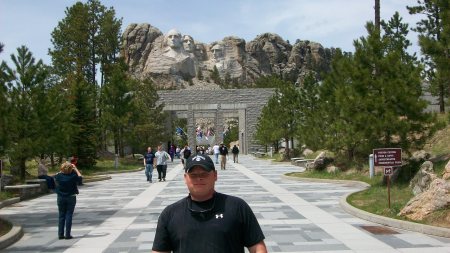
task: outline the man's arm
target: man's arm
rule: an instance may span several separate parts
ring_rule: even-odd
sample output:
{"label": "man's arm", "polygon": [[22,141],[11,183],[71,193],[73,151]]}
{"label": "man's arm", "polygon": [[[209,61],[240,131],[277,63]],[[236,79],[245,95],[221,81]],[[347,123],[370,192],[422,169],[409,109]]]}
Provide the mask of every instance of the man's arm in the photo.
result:
{"label": "man's arm", "polygon": [[260,241],[260,242],[248,248],[249,252],[252,253],[267,253],[266,245],[265,245],[264,241]]}

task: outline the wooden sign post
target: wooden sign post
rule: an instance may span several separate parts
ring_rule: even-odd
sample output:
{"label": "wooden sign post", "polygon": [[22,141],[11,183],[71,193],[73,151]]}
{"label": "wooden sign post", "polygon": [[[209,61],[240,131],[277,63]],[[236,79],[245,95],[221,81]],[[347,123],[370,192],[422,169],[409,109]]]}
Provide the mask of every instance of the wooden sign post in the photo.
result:
{"label": "wooden sign post", "polygon": [[388,206],[389,210],[391,208],[390,193],[390,180],[391,176],[393,173],[393,168],[391,167],[387,167],[385,168],[384,169],[384,176],[387,176],[387,181],[388,197]]}
{"label": "wooden sign post", "polygon": [[388,205],[389,209],[391,208],[390,201],[390,181],[391,175],[393,175],[394,170],[394,166],[401,166],[402,164],[402,149],[400,148],[381,148],[379,149],[375,149],[373,150],[374,162],[374,166],[380,166],[384,167],[384,176],[387,176],[388,198]]}

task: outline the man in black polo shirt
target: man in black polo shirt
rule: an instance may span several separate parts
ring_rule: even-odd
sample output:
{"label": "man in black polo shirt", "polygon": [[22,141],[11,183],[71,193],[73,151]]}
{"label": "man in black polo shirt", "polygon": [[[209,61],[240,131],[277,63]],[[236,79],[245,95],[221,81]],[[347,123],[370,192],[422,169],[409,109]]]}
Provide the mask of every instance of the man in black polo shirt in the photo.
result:
{"label": "man in black polo shirt", "polygon": [[219,193],[214,190],[217,174],[213,162],[209,156],[199,154],[187,160],[184,179],[190,193],[188,196],[166,207],[162,212],[159,218],[152,249],[152,253],[165,252],[183,253],[188,252],[243,253],[246,246],[250,253],[268,253],[264,241],[265,237],[254,214],[248,204],[242,199],[232,196]]}

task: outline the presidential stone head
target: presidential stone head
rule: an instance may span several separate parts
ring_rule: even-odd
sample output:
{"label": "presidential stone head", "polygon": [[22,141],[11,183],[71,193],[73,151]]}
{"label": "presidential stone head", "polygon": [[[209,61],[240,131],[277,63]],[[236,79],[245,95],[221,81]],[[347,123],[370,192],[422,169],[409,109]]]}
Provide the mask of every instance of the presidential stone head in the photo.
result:
{"label": "presidential stone head", "polygon": [[214,59],[218,60],[222,58],[223,56],[223,50],[222,46],[218,43],[214,45],[211,49],[211,51],[214,57]]}
{"label": "presidential stone head", "polygon": [[174,50],[177,50],[181,48],[182,46],[181,34],[178,30],[174,29],[172,29],[166,34],[165,39],[165,41],[167,46]]}
{"label": "presidential stone head", "polygon": [[194,42],[193,38],[189,35],[184,35],[183,38],[183,46],[185,50],[186,51],[192,53],[194,52],[195,48]]}

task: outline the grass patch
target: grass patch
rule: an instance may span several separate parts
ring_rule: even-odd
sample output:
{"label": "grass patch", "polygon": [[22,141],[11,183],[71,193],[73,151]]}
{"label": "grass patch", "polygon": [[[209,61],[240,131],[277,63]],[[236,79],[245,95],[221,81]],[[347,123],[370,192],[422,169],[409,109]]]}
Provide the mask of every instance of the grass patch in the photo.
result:
{"label": "grass patch", "polygon": [[405,219],[397,215],[400,211],[405,205],[413,196],[411,190],[408,185],[402,184],[391,186],[390,193],[391,204],[391,208],[389,210],[388,201],[388,191],[386,186],[379,184],[374,184],[376,185],[371,185],[371,187],[363,191],[355,193],[350,195],[347,200],[349,204],[365,211],[379,215],[397,219]]}
{"label": "grass patch", "polygon": [[438,122],[441,122],[439,123],[445,126],[432,135],[434,136],[428,140],[426,145],[424,146],[424,150],[425,150],[437,156],[447,155],[450,154],[450,126],[447,118],[445,118],[449,116],[442,115],[438,115]]}
{"label": "grass patch", "polygon": [[5,220],[0,219],[0,236],[2,236],[9,232],[12,228],[12,224],[9,224],[11,223],[5,221]]}
{"label": "grass patch", "polygon": [[353,180],[365,182],[371,185],[382,181],[382,175],[377,175],[372,178],[369,177],[367,171],[357,170],[351,171],[332,173],[328,173],[325,171],[315,171],[295,172],[287,173],[286,175],[295,177],[308,178],[328,179],[333,180]]}
{"label": "grass patch", "polygon": [[[390,192],[391,208],[389,208],[388,201],[388,195],[387,186],[382,184],[383,176],[379,174],[374,176],[374,177],[370,179],[366,170],[353,170],[345,172],[329,173],[325,171],[312,171],[287,173],[286,175],[295,177],[308,178],[313,178],[337,180],[352,180],[365,182],[369,184],[370,188],[350,195],[347,199],[349,204],[359,209],[375,214],[395,219],[404,220],[430,225],[445,227],[450,228],[450,215],[449,208],[435,212],[422,221],[416,221],[410,220],[405,217],[397,215],[400,211],[413,196],[412,191],[409,187],[409,183],[397,183],[391,186]],[[435,163],[434,169],[437,175],[441,176],[444,170],[446,161]]]}
{"label": "grass patch", "polygon": [[1,201],[15,197],[13,194],[3,191],[1,192],[0,193],[0,201]]}
{"label": "grass patch", "polygon": [[111,172],[116,171],[129,171],[138,169],[142,167],[143,167],[143,161],[138,161],[137,159],[129,158],[119,158],[119,163],[117,169],[115,168],[115,164],[114,160],[107,159],[103,159],[97,160],[96,164],[92,170],[83,170],[82,174],[87,176],[95,174]]}

